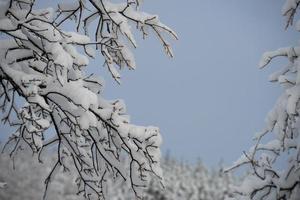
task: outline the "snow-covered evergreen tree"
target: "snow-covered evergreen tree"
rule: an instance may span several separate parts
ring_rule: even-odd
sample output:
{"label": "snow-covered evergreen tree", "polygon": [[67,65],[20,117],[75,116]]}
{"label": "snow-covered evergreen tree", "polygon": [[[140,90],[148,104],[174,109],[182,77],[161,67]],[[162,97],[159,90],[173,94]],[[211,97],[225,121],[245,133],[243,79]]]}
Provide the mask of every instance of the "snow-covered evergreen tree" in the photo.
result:
{"label": "snow-covered evergreen tree", "polygon": [[[165,180],[165,189],[162,190],[160,183],[157,179],[151,177],[149,187],[143,191],[144,200],[224,200],[228,195],[230,185],[234,183],[234,179],[228,174],[221,173],[221,167],[217,170],[210,170],[200,162],[194,165],[190,165],[185,163],[181,163],[173,159],[162,159],[162,167]],[[0,156],[0,166],[2,170],[0,172],[0,180],[4,179],[8,182],[6,188],[0,191],[0,199],[19,200],[40,200],[43,193],[43,180],[47,174],[51,170],[51,166],[55,161],[55,155],[49,154],[44,156],[46,166],[37,162],[32,162],[28,159],[29,153],[22,153],[12,161],[9,157],[4,155]],[[61,171],[53,180],[48,190],[48,200],[84,200],[82,196],[76,195],[76,184],[75,182],[76,176],[68,171]],[[132,193],[130,183],[122,181],[115,181],[112,176],[108,176],[106,182],[106,186],[107,199],[114,200],[131,200],[135,199],[134,193]],[[14,162],[15,170],[11,166]],[[127,163],[128,159],[122,162]]]}
{"label": "snow-covered evergreen tree", "polygon": [[[235,199],[272,200],[299,200],[300,198],[300,114],[300,46],[292,46],[265,53],[262,57],[259,66],[261,68],[265,67],[274,58],[280,56],[288,58],[288,63],[279,70],[270,76],[270,81],[277,83],[282,86],[283,90],[282,95],[278,99],[274,107],[267,116],[266,128],[261,132],[255,135],[256,143],[248,152],[244,152],[243,156],[228,170],[245,165],[249,166],[250,172],[241,185],[234,187],[235,193]],[[300,0],[286,0],[281,12],[286,18],[287,21],[286,28],[293,24],[297,9],[299,8]],[[295,28],[300,32],[300,21],[295,23]],[[268,142],[264,143],[263,139],[267,137]]]}
{"label": "snow-covered evergreen tree", "polygon": [[[164,32],[176,38],[176,34],[159,20],[158,15],[153,15],[140,11],[141,0],[131,0],[114,2],[109,0],[80,0],[64,1],[58,4],[56,10],[52,8],[37,8],[37,1],[31,0],[1,0],[0,5],[0,31],[3,36],[0,42],[0,106],[3,112],[3,121],[17,128],[10,138],[7,146],[12,157],[25,147],[29,147],[39,160],[43,162],[43,152],[53,145],[57,150],[57,158],[45,182],[47,188],[56,173],[61,170],[70,170],[77,174],[77,182],[79,191],[87,198],[104,198],[105,183],[108,176],[112,176],[128,182],[136,197],[140,198],[142,189],[146,187],[149,176],[154,176],[161,180],[160,153],[161,136],[157,127],[143,127],[130,124],[123,100],[105,100],[102,95],[104,83],[102,79],[92,74],[86,74],[85,69],[89,63],[88,57],[95,58],[97,53],[103,56],[105,65],[115,80],[120,84],[120,74],[118,69],[126,68],[135,69],[135,60],[130,49],[137,46],[132,31],[131,24],[146,37],[150,29],[157,35],[167,54],[172,57],[172,51],[169,44],[163,36]],[[125,168],[122,162],[122,156],[129,160]],[[72,27],[72,31],[64,30],[64,23],[68,23],[68,30]]]}
{"label": "snow-covered evergreen tree", "polygon": [[[0,175],[0,179],[7,180],[6,187],[0,191],[0,199],[7,200],[40,200],[43,195],[44,185],[44,181],[47,175],[51,170],[52,163],[55,163],[55,156],[45,155],[45,161],[43,164],[34,159],[28,159],[33,155],[27,151],[23,151],[16,157],[12,160],[8,155],[2,154],[0,157],[0,166],[1,170]],[[61,171],[53,179],[48,191],[47,199],[52,200],[84,200],[84,198],[78,195],[76,195],[77,187],[74,180],[76,176],[67,171],[65,172]]]}

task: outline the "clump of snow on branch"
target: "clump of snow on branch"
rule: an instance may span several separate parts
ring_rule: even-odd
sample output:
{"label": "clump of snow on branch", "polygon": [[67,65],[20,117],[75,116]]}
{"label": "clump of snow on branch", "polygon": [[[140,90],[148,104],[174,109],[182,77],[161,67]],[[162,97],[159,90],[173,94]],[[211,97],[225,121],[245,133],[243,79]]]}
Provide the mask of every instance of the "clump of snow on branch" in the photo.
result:
{"label": "clump of snow on branch", "polygon": [[[247,152],[245,152],[239,160],[235,162],[233,166],[227,170],[230,170],[245,165],[249,166],[250,172],[241,185],[233,187],[236,194],[234,199],[248,199],[267,200],[275,199],[298,200],[300,196],[300,119],[299,115],[300,111],[300,106],[299,102],[300,98],[300,46],[281,48],[277,50],[264,53],[259,64],[259,68],[264,68],[276,57],[287,57],[288,63],[279,70],[270,75],[269,80],[278,84],[283,87],[283,92],[272,109],[267,116],[265,129],[255,135],[256,144]],[[287,18],[287,27],[293,24],[295,14],[300,2],[299,0],[286,0],[281,12]],[[267,142],[262,142],[266,135],[270,135],[272,139]],[[298,21],[295,28],[299,30]]]}
{"label": "clump of snow on branch", "polygon": [[[119,83],[121,78],[119,70],[125,66],[133,70],[136,64],[131,49],[137,47],[131,24],[135,24],[137,28],[145,37],[148,33],[147,29],[152,29],[159,39],[168,55],[173,56],[170,45],[163,36],[164,32],[177,39],[176,33],[162,23],[157,16],[145,13],[139,10],[140,1],[126,1],[120,4],[102,0],[76,0],[68,2],[58,3],[57,10],[53,8],[37,9],[35,1],[27,0],[3,0],[0,5],[0,32],[6,35],[0,42],[0,107],[4,113],[3,122],[16,127],[5,148],[10,152],[10,156],[14,156],[25,147],[29,147],[39,160],[43,163],[43,151],[55,145],[57,152],[57,160],[45,181],[47,189],[53,178],[60,169],[71,170],[68,160],[72,161],[73,171],[78,176],[77,183],[79,192],[86,198],[105,198],[104,188],[107,176],[112,175],[117,179],[129,182],[135,196],[141,199],[143,189],[147,186],[149,177],[153,176],[162,181],[162,175],[160,165],[160,154],[161,136],[157,127],[142,127],[131,124],[123,100],[105,100],[102,96],[104,81],[93,75],[86,75],[84,70],[89,63],[89,57],[94,58],[98,52],[104,57],[105,63],[113,78]],[[74,21],[73,26],[74,31],[65,31],[62,26],[69,20]],[[130,160],[125,168],[122,160],[124,156]],[[51,130],[55,132],[54,137],[47,133]],[[44,198],[48,197],[45,191]]]}
{"label": "clump of snow on branch", "polygon": [[4,189],[7,185],[7,183],[5,182],[0,182],[0,189]]}

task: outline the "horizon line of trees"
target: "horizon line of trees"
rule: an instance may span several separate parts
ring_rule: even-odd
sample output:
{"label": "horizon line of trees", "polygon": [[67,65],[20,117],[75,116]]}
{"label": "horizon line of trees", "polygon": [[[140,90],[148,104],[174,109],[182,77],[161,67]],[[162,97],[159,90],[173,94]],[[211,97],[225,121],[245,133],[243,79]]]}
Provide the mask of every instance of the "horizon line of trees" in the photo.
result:
{"label": "horizon line of trees", "polygon": [[[223,200],[230,195],[230,186],[237,182],[236,178],[230,174],[223,174],[223,168],[220,164],[216,169],[206,167],[200,160],[194,164],[188,164],[187,162],[179,161],[169,156],[165,156],[161,161],[164,178],[164,187],[154,177],[150,178],[149,187],[143,189],[143,200]],[[51,170],[51,166],[55,163],[55,152],[46,153],[44,163],[37,162],[34,158],[28,159],[32,155],[28,152],[22,152],[12,160],[5,154],[0,154],[0,181],[5,180],[7,185],[4,189],[0,189],[0,199],[7,200],[40,200],[43,195],[45,175]],[[84,196],[77,192],[77,178],[68,171],[62,171],[58,172],[48,187],[48,191],[47,200],[84,200]],[[136,198],[130,186],[127,182],[121,181],[110,175],[105,181],[106,185],[105,189],[107,194],[105,199],[114,200],[132,200]],[[128,162],[128,159],[122,162]]]}

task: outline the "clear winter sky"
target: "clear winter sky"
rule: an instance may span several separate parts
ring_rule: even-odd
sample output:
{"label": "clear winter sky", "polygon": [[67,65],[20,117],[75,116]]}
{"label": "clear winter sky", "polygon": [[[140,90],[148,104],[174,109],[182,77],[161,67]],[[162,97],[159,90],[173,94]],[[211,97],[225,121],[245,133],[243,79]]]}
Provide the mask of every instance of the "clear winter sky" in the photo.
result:
{"label": "clear winter sky", "polygon": [[[139,47],[135,52],[137,63],[136,71],[122,71],[122,85],[118,86],[107,74],[102,66],[102,60],[98,59],[91,65],[98,74],[104,74],[106,82],[105,97],[111,99],[120,98],[124,99],[133,123],[141,125],[154,125],[160,127],[164,141],[162,149],[164,153],[168,150],[176,158],[192,162],[200,158],[208,165],[216,165],[222,158],[228,166],[241,155],[243,150],[247,150],[253,144],[252,139],[253,134],[263,128],[266,114],[272,107],[281,91],[278,86],[268,82],[268,75],[284,62],[279,59],[266,70],[259,70],[257,66],[262,53],[268,50],[274,50],[280,47],[296,45],[298,41],[294,29],[284,30],[284,19],[281,15],[281,7],[284,1],[280,0],[189,0],[182,1],[176,0],[144,0],[143,10],[150,13],[159,14],[161,20],[178,32],[180,40],[172,43],[174,48],[175,58],[171,59],[166,57],[159,43],[153,35],[145,41],[139,40]],[[141,38],[141,34],[136,34],[136,39]]]}

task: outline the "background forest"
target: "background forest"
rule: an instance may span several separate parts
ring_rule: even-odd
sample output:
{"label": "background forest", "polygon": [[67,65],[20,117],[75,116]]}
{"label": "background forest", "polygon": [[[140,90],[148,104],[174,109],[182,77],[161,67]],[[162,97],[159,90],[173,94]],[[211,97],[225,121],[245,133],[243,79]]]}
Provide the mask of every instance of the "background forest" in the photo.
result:
{"label": "background forest", "polygon": [[[150,180],[150,185],[144,192],[145,200],[223,200],[230,195],[230,187],[237,182],[229,173],[224,174],[222,165],[215,169],[208,168],[200,161],[193,165],[184,162],[180,162],[170,157],[165,157],[162,162],[162,168],[164,172],[165,183],[164,188],[154,178]],[[19,200],[29,199],[32,200],[40,200],[43,195],[44,187],[43,183],[52,166],[55,162],[55,157],[50,154],[44,157],[43,164],[33,160],[28,159],[30,153],[23,152],[12,162],[9,156],[1,155],[0,160],[0,180],[4,180],[8,183],[5,189],[0,190],[0,199]],[[47,198],[50,200],[85,200],[80,194],[76,195],[77,191],[76,176],[67,171],[61,171],[56,175],[48,189],[49,194]],[[116,200],[130,200],[135,199],[134,195],[129,185],[124,182],[117,182],[111,177],[106,180],[107,186],[106,185],[107,199]],[[15,169],[12,168],[14,164]]]}

